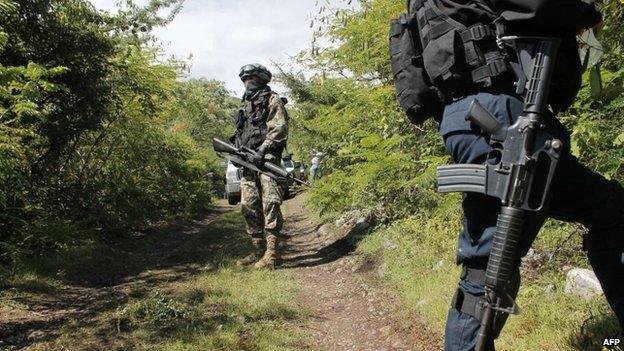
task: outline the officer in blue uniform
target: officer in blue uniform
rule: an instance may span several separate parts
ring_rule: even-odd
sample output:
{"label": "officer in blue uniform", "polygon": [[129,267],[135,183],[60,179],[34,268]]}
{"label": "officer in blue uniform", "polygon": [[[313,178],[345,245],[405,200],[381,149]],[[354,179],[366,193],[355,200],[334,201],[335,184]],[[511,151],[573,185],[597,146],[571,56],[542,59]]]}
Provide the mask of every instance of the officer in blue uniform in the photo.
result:
{"label": "officer in blue uniform", "polygon": [[[497,53],[494,33],[508,35],[525,35],[558,37],[562,40],[555,69],[549,103],[553,111],[560,111],[570,106],[579,90],[582,70],[575,37],[579,31],[599,25],[601,17],[594,5],[580,0],[557,1],[553,0],[412,0],[410,11],[418,12],[418,16],[425,68],[433,83],[447,98],[439,132],[455,163],[482,164],[488,160],[490,147],[488,138],[466,119],[470,104],[475,99],[503,124],[509,126],[523,113],[522,97],[515,95],[513,85],[514,77],[508,66],[499,64],[501,58]],[[545,119],[546,131],[563,142],[564,148],[551,189],[552,196],[547,215],[558,220],[582,223],[589,231],[584,241],[590,263],[602,286],[606,297],[622,327],[624,323],[624,190],[617,181],[608,180],[584,166],[571,154],[569,133],[553,114]],[[501,205],[499,199],[474,193],[465,193],[462,200],[464,215],[463,228],[459,236],[457,263],[463,267],[460,281],[448,315],[445,336],[445,351],[468,351],[474,349],[480,325],[480,301],[484,294],[484,276]],[[521,257],[527,253],[544,219],[535,218],[523,237]],[[514,298],[517,293],[521,277],[517,271],[507,290]],[[495,328],[498,334],[505,321],[504,317],[497,320]],[[456,63],[461,60],[471,61],[463,71]],[[453,26],[459,26],[458,35],[447,35]],[[461,55],[446,49],[463,47],[464,51]],[[494,342],[488,348],[494,350]],[[466,29],[481,27],[471,31]]]}

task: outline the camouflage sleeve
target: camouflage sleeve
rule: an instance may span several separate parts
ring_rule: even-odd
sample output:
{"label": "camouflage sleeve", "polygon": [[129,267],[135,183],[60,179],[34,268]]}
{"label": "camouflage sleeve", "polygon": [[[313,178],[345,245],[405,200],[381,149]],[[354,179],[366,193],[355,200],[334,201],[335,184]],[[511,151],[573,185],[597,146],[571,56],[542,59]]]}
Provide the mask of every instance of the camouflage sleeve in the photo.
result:
{"label": "camouflage sleeve", "polygon": [[288,137],[288,115],[283,103],[277,94],[272,94],[269,104],[269,113],[266,124],[268,129],[263,145],[266,150],[270,150],[278,144],[286,141]]}

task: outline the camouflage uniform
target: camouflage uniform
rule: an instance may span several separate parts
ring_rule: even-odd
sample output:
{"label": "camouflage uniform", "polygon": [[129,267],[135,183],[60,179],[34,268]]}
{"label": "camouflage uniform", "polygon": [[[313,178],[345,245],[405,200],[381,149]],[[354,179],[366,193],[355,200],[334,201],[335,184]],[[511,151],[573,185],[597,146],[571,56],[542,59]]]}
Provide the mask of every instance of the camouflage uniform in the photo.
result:
{"label": "camouflage uniform", "polygon": [[[279,165],[281,160],[281,154],[286,144],[288,132],[287,121],[288,117],[284,106],[285,102],[267,85],[271,80],[273,74],[261,64],[254,63],[241,67],[239,75],[246,88],[236,120],[236,133],[232,138],[235,143],[236,147],[244,147],[257,151],[253,156],[253,163],[269,162]],[[279,258],[278,237],[283,222],[280,207],[282,200],[282,192],[278,183],[269,177],[244,168],[241,183],[241,194],[242,212],[246,222],[247,231],[251,237],[252,244],[254,248],[250,254],[236,263],[240,265],[248,265],[254,263],[256,268],[274,267]]]}
{"label": "camouflage uniform", "polygon": [[[258,174],[245,168],[241,182],[241,196],[242,212],[246,220],[247,232],[253,237],[261,237],[262,233],[278,235],[282,227],[283,220],[280,207],[283,196],[281,188],[275,180],[265,175]],[[269,102],[269,112],[266,123],[268,131],[262,144],[266,150],[273,150],[277,144],[282,144],[286,141],[288,132],[287,121],[287,114],[284,106],[278,95],[272,92]],[[265,156],[267,161],[279,165],[282,156],[275,153],[270,153]]]}

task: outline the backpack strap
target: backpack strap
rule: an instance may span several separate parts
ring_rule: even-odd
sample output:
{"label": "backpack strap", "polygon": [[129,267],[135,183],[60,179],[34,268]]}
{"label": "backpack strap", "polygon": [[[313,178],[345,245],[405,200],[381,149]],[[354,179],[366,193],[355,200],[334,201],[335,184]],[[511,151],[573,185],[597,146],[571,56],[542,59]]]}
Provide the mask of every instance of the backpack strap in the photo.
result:
{"label": "backpack strap", "polygon": [[496,30],[490,26],[482,24],[476,24],[464,30],[459,33],[461,37],[463,42],[466,43],[472,41],[479,41],[488,38],[492,37],[496,37]]}
{"label": "backpack strap", "polygon": [[490,62],[471,71],[471,78],[474,83],[477,83],[485,80],[489,78],[497,76],[508,70],[507,60],[502,58],[498,58]]}

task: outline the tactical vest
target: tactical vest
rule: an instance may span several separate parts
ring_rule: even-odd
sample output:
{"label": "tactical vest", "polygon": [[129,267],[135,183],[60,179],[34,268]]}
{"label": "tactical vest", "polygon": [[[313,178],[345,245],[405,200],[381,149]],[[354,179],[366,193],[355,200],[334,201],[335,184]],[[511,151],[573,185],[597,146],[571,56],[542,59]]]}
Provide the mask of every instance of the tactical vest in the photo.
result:
{"label": "tactical vest", "polygon": [[236,124],[235,145],[238,147],[245,146],[254,150],[261,146],[264,141],[268,130],[266,122],[269,114],[269,103],[272,92],[268,86],[257,92],[250,100],[244,95],[237,116]]}
{"label": "tactical vest", "polygon": [[[488,23],[478,23],[468,27],[452,19],[436,6],[434,0],[407,0],[407,12],[392,21],[390,31],[390,48],[391,60],[398,100],[412,122],[418,124],[431,117],[441,121],[444,104],[455,98],[465,95],[475,90],[491,88],[501,82],[510,83],[514,81],[505,53],[497,46],[496,35],[503,35],[503,27]],[[485,7],[487,5],[479,0],[475,0]]]}
{"label": "tactical vest", "polygon": [[[496,77],[509,71],[506,56],[496,43],[497,27],[489,23],[477,23],[468,27],[452,19],[436,6],[434,0],[415,0],[410,2],[410,12],[415,13],[423,51],[423,60],[424,66],[433,84],[447,97],[452,97],[465,94],[466,90],[471,90],[492,87]],[[502,26],[498,31],[502,35]]]}

